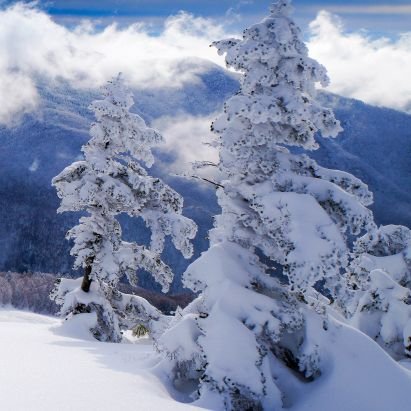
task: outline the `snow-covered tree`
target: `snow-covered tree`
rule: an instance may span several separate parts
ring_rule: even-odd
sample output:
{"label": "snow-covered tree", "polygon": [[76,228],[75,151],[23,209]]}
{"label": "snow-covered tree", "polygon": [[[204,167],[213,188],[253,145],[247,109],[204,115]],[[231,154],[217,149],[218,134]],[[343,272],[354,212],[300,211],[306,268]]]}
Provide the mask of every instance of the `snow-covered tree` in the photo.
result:
{"label": "snow-covered tree", "polygon": [[353,325],[378,342],[393,358],[398,359],[411,356],[411,230],[404,226],[388,225],[371,231],[357,240],[354,249],[354,256],[346,275],[347,284],[346,289],[346,298],[343,302],[344,313]]}
{"label": "snow-covered tree", "polygon": [[382,226],[371,231],[357,240],[354,247],[353,260],[350,264],[349,280],[353,289],[367,289],[368,274],[375,269],[382,269],[388,273],[394,280],[404,287],[411,288],[411,231],[408,227],[397,225]]}
{"label": "snow-covered tree", "polygon": [[[132,93],[125,87],[123,77],[119,75],[103,87],[103,100],[94,101],[89,108],[94,112],[96,119],[90,130],[91,140],[83,146],[84,160],[73,163],[52,180],[62,202],[57,212],[84,211],[89,215],[80,219],[80,223],[69,231],[67,237],[75,241],[71,253],[75,258],[74,268],[84,268],[84,275],[80,286],[79,281],[61,280],[52,296],[62,305],[62,315],[71,315],[80,312],[96,312],[98,319],[94,334],[98,339],[116,341],[120,339],[118,319],[110,300],[116,295],[116,306],[121,307],[119,294],[113,291],[120,278],[125,275],[131,284],[137,283],[137,269],[143,269],[151,273],[166,292],[173,278],[172,271],[161,259],[165,238],[170,235],[173,245],[188,259],[194,250],[190,241],[196,234],[196,224],[182,215],[183,198],[158,178],[150,176],[143,166],[151,167],[154,159],[151,149],[162,141],[162,136],[156,131],[148,127],[140,116],[129,111],[133,103]],[[133,217],[141,217],[151,232],[151,243],[149,247],[123,241],[121,227],[116,218],[121,212]]]}
{"label": "snow-covered tree", "polygon": [[372,203],[372,196],[364,183],[348,173],[323,168],[301,151],[317,149],[315,135],[318,131],[325,137],[335,137],[341,129],[331,110],[321,106],[315,99],[315,83],[328,84],[325,68],[309,57],[298,28],[289,16],[291,9],[290,0],[281,0],[272,5],[268,18],[244,31],[242,39],[232,38],[214,43],[220,54],[225,54],[227,65],[242,74],[241,87],[238,93],[225,103],[224,111],[212,124],[220,154],[219,170],[223,177],[217,193],[222,212],[216,219],[214,228],[210,233],[211,248],[188,268],[183,279],[185,285],[201,295],[177,316],[158,343],[169,359],[166,363],[176,385],[186,384],[191,380],[198,383],[197,399],[214,403],[216,409],[239,410],[281,409],[282,393],[276,381],[285,377],[280,371],[285,365],[310,380],[320,373],[321,358],[313,323],[320,323],[327,329],[327,317],[324,305],[325,298],[314,289],[321,285],[335,298],[339,293],[341,272],[348,263],[347,237],[357,235],[373,226],[372,212],[365,207]]}

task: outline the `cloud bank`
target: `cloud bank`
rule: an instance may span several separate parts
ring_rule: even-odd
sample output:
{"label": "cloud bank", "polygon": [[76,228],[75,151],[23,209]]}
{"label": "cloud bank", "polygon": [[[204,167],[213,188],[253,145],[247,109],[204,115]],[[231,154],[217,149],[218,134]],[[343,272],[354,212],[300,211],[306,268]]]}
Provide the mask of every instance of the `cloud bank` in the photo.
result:
{"label": "cloud bank", "polygon": [[205,18],[196,18],[188,14],[181,13],[166,20],[163,29],[160,33],[150,33],[150,27],[143,24],[132,24],[124,28],[111,25],[102,30],[98,30],[89,22],[84,22],[73,29],[57,24],[47,14],[32,7],[18,4],[14,6],[0,11],[0,123],[9,123],[16,115],[33,110],[37,104],[39,99],[36,88],[36,79],[42,77],[51,82],[63,79],[71,82],[74,87],[97,87],[121,70],[131,84],[140,88],[171,87],[178,87],[185,83],[199,81],[197,76],[205,67],[201,64],[191,64],[189,70],[182,71],[176,60],[192,57],[203,58],[222,65],[223,61],[209,45],[211,41],[227,36],[222,27]]}
{"label": "cloud bank", "polygon": [[[199,82],[199,76],[208,65],[193,59],[193,64],[181,64],[181,59],[200,58],[224,66],[224,61],[209,44],[214,40],[230,36],[222,25],[210,19],[200,18],[184,13],[169,17],[160,32],[153,33],[148,25],[137,23],[124,27],[111,25],[99,31],[87,20],[71,29],[55,22],[45,12],[19,4],[0,11],[0,124],[10,124],[21,114],[35,110],[40,100],[37,89],[38,78],[42,78],[51,83],[61,80],[69,81],[74,87],[96,88],[121,70],[130,84],[139,88],[180,87],[185,84]],[[311,24],[308,45],[311,55],[327,67],[331,80],[330,90],[341,95],[360,99],[369,103],[411,112],[411,83],[408,78],[411,71],[411,33],[402,35],[395,41],[382,38],[377,39],[369,37],[365,32],[347,33],[339,19],[322,11]]]}
{"label": "cloud bank", "polygon": [[331,82],[328,90],[347,97],[355,98],[374,105],[385,106],[400,110],[411,112],[411,83],[410,79],[411,67],[411,32],[402,35],[396,40],[391,40],[384,38],[372,39],[366,32],[348,33],[344,32],[343,24],[338,18],[326,12],[321,12],[310,25],[311,34],[308,44],[310,54],[327,68]]}

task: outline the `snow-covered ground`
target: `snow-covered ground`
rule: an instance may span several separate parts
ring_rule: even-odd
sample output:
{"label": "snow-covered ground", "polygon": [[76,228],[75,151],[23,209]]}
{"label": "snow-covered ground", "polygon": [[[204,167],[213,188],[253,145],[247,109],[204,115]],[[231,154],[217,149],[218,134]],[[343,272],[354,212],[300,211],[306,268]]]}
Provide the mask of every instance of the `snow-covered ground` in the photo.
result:
{"label": "snow-covered ground", "polygon": [[[86,329],[71,332],[77,324],[71,324],[71,329],[60,329],[61,320],[26,312],[7,310],[0,310],[0,409],[6,411],[48,411],[81,410],[118,411],[135,410],[144,411],[193,410],[198,408],[177,402],[172,398],[162,384],[149,370],[153,365],[151,343],[147,340],[134,344],[108,344],[82,338],[81,331],[86,335]],[[69,337],[70,333],[78,337]]]}
{"label": "snow-covered ground", "polygon": [[355,329],[337,322],[330,327],[330,331],[323,341],[325,346],[325,366],[322,370],[323,374],[319,379],[302,389],[300,397],[291,409],[295,411],[411,411],[411,372],[397,363],[373,341],[364,334]]}
{"label": "snow-covered ground", "polygon": [[[169,410],[200,410],[195,407],[175,401],[152,370],[156,363],[149,340],[143,339],[134,344],[112,344],[95,342],[87,335],[87,321],[74,321],[61,327],[61,320],[26,312],[5,309],[0,311],[0,409],[17,411],[114,410],[164,411]],[[287,401],[292,411],[411,411],[411,372],[394,362],[381,348],[362,333],[333,321],[330,333],[319,332],[318,338],[326,345],[324,374],[314,383],[304,383],[296,381],[294,386],[283,387],[288,395]]]}

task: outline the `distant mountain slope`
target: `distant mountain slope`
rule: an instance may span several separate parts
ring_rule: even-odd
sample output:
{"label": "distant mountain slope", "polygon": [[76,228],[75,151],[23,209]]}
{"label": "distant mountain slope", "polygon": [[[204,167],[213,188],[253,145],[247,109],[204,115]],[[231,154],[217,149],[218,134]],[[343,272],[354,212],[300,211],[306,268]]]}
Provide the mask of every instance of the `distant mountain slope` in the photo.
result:
{"label": "distant mountain slope", "polygon": [[[55,272],[70,272],[72,262],[69,252],[70,246],[64,238],[65,232],[78,220],[78,215],[72,214],[57,215],[58,200],[50,182],[52,177],[81,155],[80,148],[88,138],[88,129],[92,120],[87,108],[90,102],[98,96],[98,92],[73,90],[67,83],[52,87],[43,82],[41,86],[42,105],[37,113],[25,116],[20,124],[12,129],[0,128],[0,270]],[[375,212],[378,223],[399,223],[411,226],[411,164],[409,160],[411,152],[411,116],[391,110],[369,106],[358,101],[346,99],[336,96],[324,94],[325,104],[333,106],[345,130],[336,140],[321,140],[321,149],[311,154],[323,165],[350,171],[365,181],[375,193]],[[209,63],[188,60],[180,64],[204,64],[204,69],[197,83],[178,88],[136,90],[136,110],[149,122],[160,117],[186,114],[199,116],[206,115],[221,109],[223,102],[238,89],[238,84],[235,77],[222,69]],[[207,247],[207,232],[212,223],[212,216],[218,212],[213,189],[195,181],[188,181],[164,175],[167,181],[185,197],[186,214],[195,219],[201,228],[195,243],[197,255]],[[179,279],[187,264],[173,248],[167,247],[165,258],[173,267],[177,275],[172,291],[176,292],[182,289]],[[124,217],[123,221],[125,238],[148,239],[148,234],[140,224]],[[167,153],[158,151],[159,160],[152,172],[161,176],[171,160]],[[142,275],[140,285],[149,288],[155,288],[150,277]]]}
{"label": "distant mountain slope", "polygon": [[403,224],[411,227],[411,116],[391,109],[374,107],[356,100],[348,99],[332,95],[323,94],[324,104],[334,108],[337,118],[341,121],[344,131],[334,140],[320,139],[321,149],[311,154],[323,165],[332,168],[339,168],[352,173],[366,182],[374,193],[374,203],[373,208],[377,221],[382,224]]}

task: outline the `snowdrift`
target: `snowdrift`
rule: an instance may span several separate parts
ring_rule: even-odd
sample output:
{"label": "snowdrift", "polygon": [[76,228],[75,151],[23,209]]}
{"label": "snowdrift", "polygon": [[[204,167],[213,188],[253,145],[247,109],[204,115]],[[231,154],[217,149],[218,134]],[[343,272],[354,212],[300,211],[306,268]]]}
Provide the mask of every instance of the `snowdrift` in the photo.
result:
{"label": "snowdrift", "polygon": [[[190,404],[178,402],[173,398],[173,389],[158,378],[159,371],[156,367],[158,359],[148,339],[141,339],[133,344],[120,344],[100,343],[90,338],[87,330],[88,322],[94,320],[86,316],[78,319],[76,324],[62,324],[62,320],[21,311],[1,310],[0,315],[0,387],[1,409],[18,411],[91,410],[136,410],[145,411],[190,410],[201,409]],[[323,375],[313,383],[303,383],[296,378],[294,383],[285,388],[287,408],[293,411],[409,411],[411,400],[411,372],[395,362],[374,342],[358,331],[335,320],[327,332],[323,331],[317,336],[325,351]],[[201,404],[207,409],[213,410],[213,404]]]}

